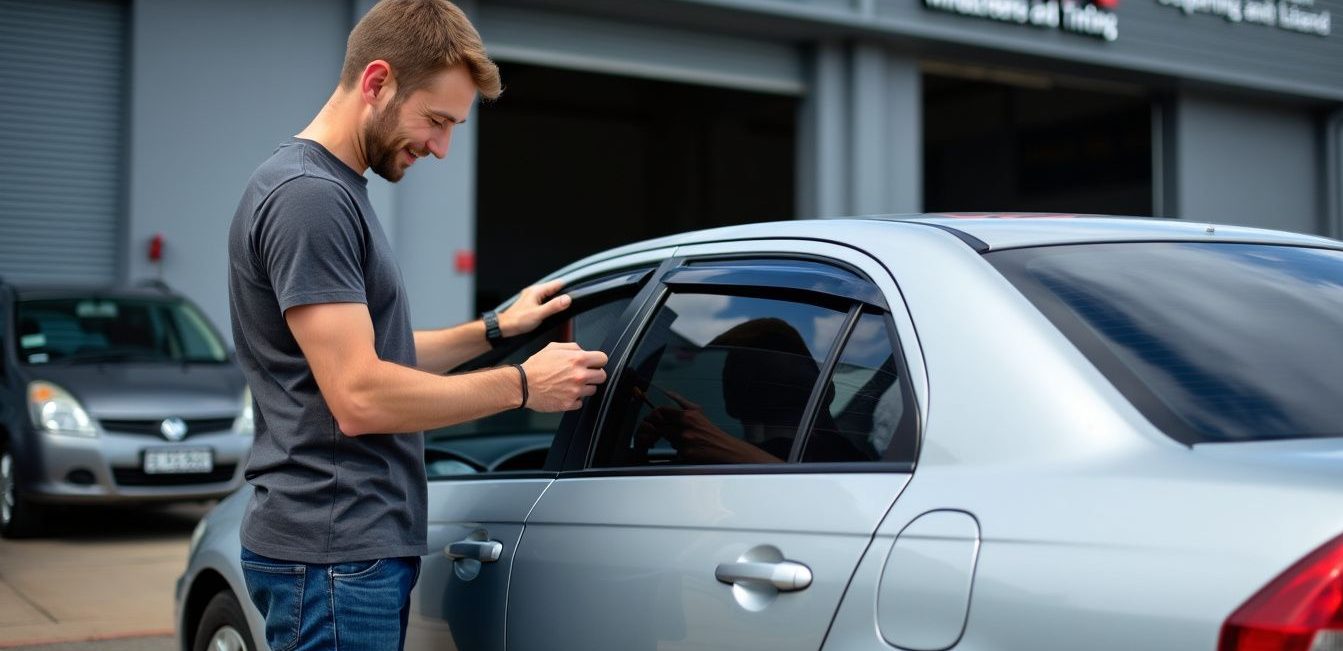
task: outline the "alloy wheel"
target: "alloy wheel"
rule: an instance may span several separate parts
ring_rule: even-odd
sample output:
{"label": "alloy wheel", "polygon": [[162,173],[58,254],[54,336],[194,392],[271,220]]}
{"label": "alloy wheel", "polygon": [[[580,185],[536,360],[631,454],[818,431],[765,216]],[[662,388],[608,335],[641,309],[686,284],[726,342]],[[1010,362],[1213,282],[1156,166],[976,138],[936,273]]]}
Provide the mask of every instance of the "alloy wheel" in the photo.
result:
{"label": "alloy wheel", "polygon": [[210,641],[208,648],[211,651],[246,651],[246,645],[243,638],[236,628],[225,625],[216,630]]}

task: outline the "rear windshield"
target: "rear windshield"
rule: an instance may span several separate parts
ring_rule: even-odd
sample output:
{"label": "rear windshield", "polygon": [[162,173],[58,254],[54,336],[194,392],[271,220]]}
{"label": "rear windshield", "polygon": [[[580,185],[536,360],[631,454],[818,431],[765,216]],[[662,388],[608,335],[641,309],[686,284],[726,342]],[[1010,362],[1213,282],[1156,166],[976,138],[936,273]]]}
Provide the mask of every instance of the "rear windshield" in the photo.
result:
{"label": "rear windshield", "polygon": [[1030,300],[1160,429],[1184,444],[1343,436],[1343,252],[1296,247],[1217,243],[1124,243],[1030,248],[989,253],[985,256]]}
{"label": "rear windshield", "polygon": [[186,302],[98,298],[21,300],[16,311],[17,336],[15,343],[20,361],[29,365],[94,363],[127,361],[220,363],[227,360],[227,353],[217,334],[197,309]]}

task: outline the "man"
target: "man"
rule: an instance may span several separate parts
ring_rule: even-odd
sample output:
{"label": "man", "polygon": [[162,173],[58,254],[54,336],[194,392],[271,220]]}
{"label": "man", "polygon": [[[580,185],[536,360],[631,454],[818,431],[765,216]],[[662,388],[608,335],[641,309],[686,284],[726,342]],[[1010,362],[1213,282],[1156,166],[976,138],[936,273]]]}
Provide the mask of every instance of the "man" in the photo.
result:
{"label": "man", "polygon": [[231,226],[229,240],[231,316],[238,357],[256,401],[256,439],[245,474],[256,489],[242,522],[242,562],[250,597],[266,619],[266,638],[275,651],[302,649],[389,649],[404,646],[410,591],[418,576],[419,556],[427,554],[426,493],[422,431],[521,407],[550,412],[577,409],[604,379],[605,354],[554,343],[520,365],[455,376],[440,374],[489,349],[490,342],[529,331],[571,303],[555,282],[527,289],[510,309],[479,321],[439,331],[413,332],[399,270],[367,196],[363,174],[368,169],[395,183],[422,156],[445,157],[453,127],[465,121],[478,93],[492,99],[500,93],[499,74],[466,16],[447,0],[383,0],[352,30],[338,88],[308,127],[280,148],[252,175]]}

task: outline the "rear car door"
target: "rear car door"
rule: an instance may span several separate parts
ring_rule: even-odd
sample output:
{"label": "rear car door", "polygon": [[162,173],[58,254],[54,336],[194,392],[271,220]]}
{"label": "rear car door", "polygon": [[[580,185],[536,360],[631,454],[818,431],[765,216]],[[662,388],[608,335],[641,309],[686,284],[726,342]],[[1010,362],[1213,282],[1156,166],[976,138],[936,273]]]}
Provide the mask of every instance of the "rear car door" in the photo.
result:
{"label": "rear car door", "polygon": [[871,280],[885,273],[872,259],[840,246],[796,241],[683,246],[663,269],[629,332],[613,349],[610,381],[599,393],[603,406],[577,416],[565,468],[533,509],[515,559],[509,598],[508,649],[551,649],[818,649],[855,566],[881,519],[909,479],[916,452],[919,410],[890,304],[903,305]]}
{"label": "rear car door", "polygon": [[[426,432],[426,466],[428,473],[429,554],[423,561],[420,578],[414,592],[407,641],[407,649],[504,649],[505,611],[509,567],[528,512],[556,474],[564,455],[565,440],[554,440],[562,415],[516,410],[458,426]],[[465,371],[523,361],[552,341],[572,341],[589,350],[600,349],[652,272],[653,264],[670,251],[650,253],[596,265],[571,275],[567,291],[574,300],[572,308],[541,325],[533,334],[510,341],[456,370]]]}

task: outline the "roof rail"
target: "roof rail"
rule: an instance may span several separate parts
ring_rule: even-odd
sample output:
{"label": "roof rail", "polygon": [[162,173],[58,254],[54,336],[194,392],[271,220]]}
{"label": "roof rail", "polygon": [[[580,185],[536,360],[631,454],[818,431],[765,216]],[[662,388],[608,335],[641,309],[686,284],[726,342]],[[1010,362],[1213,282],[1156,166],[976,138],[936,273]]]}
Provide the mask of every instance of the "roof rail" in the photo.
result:
{"label": "roof rail", "polygon": [[166,282],[160,279],[145,279],[136,284],[135,286],[155,289],[167,293],[171,293],[172,289]]}

